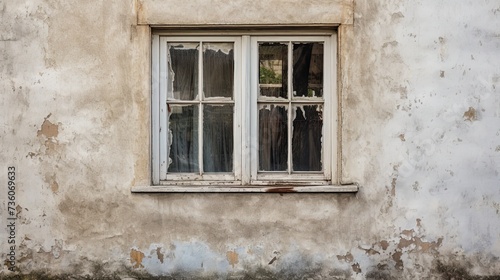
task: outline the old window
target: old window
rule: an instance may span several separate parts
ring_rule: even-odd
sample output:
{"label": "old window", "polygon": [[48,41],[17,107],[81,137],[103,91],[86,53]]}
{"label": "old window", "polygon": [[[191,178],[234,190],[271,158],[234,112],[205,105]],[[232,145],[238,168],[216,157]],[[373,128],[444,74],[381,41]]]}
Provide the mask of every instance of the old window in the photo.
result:
{"label": "old window", "polygon": [[334,77],[332,69],[332,46],[331,37],[321,36],[298,36],[286,37],[260,36],[251,38],[252,79],[251,83],[254,87],[251,97],[251,112],[254,123],[251,132],[253,143],[252,175],[254,184],[273,182],[285,183],[290,182],[305,184],[329,183],[332,179],[331,167],[333,158],[331,146],[336,144],[332,140],[332,130],[334,106],[331,101],[336,95],[332,87]]}
{"label": "old window", "polygon": [[152,179],[154,186],[146,191],[262,191],[290,189],[308,191],[346,191],[336,185],[336,133],[337,129],[336,58],[336,33],[331,31],[315,34],[272,34],[248,32],[244,35],[219,32],[216,37],[205,34],[184,35],[161,33],[153,34],[152,63]]}

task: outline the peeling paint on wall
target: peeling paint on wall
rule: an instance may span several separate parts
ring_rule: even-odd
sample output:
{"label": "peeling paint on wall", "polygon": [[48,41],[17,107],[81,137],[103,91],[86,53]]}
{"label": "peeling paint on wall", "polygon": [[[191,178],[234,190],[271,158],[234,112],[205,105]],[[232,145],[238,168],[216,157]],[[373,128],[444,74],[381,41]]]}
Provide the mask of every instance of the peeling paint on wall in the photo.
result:
{"label": "peeling paint on wall", "polygon": [[142,263],[143,260],[145,256],[144,253],[134,249],[132,249],[130,253],[130,257],[131,263],[132,263],[134,268],[143,268],[144,266]]}
{"label": "peeling paint on wall", "polygon": [[44,121],[41,126],[41,129],[37,131],[37,136],[39,136],[43,135],[48,138],[54,138],[58,136],[58,125],[52,124],[48,119],[51,115],[50,113],[48,116],[44,118]]}
{"label": "peeling paint on wall", "polygon": [[464,119],[471,122],[477,120],[476,110],[474,108],[470,107],[469,108],[463,115]]}
{"label": "peeling paint on wall", "polygon": [[238,264],[238,254],[236,252],[232,251],[229,251],[226,253],[227,259],[230,265],[234,268],[235,265]]}

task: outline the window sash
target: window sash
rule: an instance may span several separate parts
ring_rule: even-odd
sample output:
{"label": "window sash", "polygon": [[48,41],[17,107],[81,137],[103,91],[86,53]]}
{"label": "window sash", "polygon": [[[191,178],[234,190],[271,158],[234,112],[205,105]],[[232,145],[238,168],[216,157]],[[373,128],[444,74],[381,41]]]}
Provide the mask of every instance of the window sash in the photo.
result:
{"label": "window sash", "polygon": [[[302,182],[313,182],[317,184],[321,184],[332,180],[332,174],[334,174],[332,168],[334,160],[336,160],[336,147],[332,147],[334,144],[332,132],[336,131],[336,115],[332,113],[337,111],[336,88],[336,70],[334,66],[336,50],[336,34],[329,36],[253,36],[251,39],[250,53],[251,61],[251,98],[250,102],[251,126],[251,166],[251,172],[252,184],[273,184],[281,182],[286,182],[292,184]],[[290,108],[295,104],[323,104],[322,151],[322,172],[313,171],[299,172],[292,171],[292,149],[291,145],[293,120],[291,120],[292,109]],[[287,171],[259,171],[259,105],[267,103],[272,104],[281,104],[289,106],[288,111],[288,134]],[[293,69],[292,44],[296,42],[324,42],[323,73],[323,98],[308,98],[292,97],[292,86],[293,81],[291,67]],[[288,80],[287,78],[288,88],[287,99],[264,96],[260,96],[259,91],[259,49],[258,47],[260,42],[280,42],[288,44]]]}
{"label": "window sash", "polygon": [[[233,36],[225,36],[221,37],[205,36],[190,37],[182,36],[158,36],[156,45],[152,47],[153,55],[153,62],[158,61],[159,78],[158,97],[153,93],[153,100],[158,100],[159,107],[156,111],[153,104],[153,114],[158,114],[159,118],[158,124],[153,123],[153,139],[159,138],[158,143],[153,142],[153,149],[160,152],[157,158],[158,163],[153,162],[153,165],[159,164],[159,168],[152,171],[160,173],[157,176],[153,175],[153,179],[157,178],[156,184],[162,181],[170,181],[178,183],[180,181],[214,180],[225,181],[237,181],[241,180],[241,154],[239,153],[241,140],[241,133],[239,131],[241,116],[241,82],[240,78],[241,66],[241,38]],[[202,105],[222,104],[233,105],[233,173],[228,173],[224,172],[210,173],[201,172],[195,173],[168,173],[168,148],[167,140],[169,128],[167,117],[168,112],[167,108],[167,104],[179,105],[198,104],[201,112]],[[187,42],[200,43],[197,67],[198,67],[198,100],[167,100],[168,65],[167,58],[168,50],[167,43],[182,43]],[[210,98],[202,98],[203,90],[203,51],[202,42],[229,42],[234,44],[233,100],[222,97]],[[198,114],[198,158],[199,170],[203,170],[203,114]],[[155,69],[155,63],[153,63],[153,69]],[[155,44],[155,38],[152,43]],[[158,54],[154,54],[155,50]]]}

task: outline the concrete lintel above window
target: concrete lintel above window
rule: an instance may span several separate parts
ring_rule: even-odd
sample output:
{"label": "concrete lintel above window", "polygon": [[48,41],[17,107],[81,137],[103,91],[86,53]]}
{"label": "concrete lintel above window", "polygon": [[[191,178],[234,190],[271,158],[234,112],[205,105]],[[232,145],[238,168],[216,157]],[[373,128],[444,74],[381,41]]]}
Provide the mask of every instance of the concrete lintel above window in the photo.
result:
{"label": "concrete lintel above window", "polygon": [[134,193],[353,193],[358,192],[358,186],[354,184],[346,184],[344,185],[333,185],[311,186],[247,186],[249,187],[241,186],[164,186],[134,186],[131,191]]}
{"label": "concrete lintel above window", "polygon": [[245,1],[240,0],[232,1],[214,0],[216,1],[194,0],[189,1],[167,0],[160,1],[154,0],[137,0],[136,8],[138,24],[159,25],[181,24],[186,25],[236,25],[291,24],[331,24],[336,25],[353,23],[354,0],[329,0],[307,1],[275,1],[267,0]]}

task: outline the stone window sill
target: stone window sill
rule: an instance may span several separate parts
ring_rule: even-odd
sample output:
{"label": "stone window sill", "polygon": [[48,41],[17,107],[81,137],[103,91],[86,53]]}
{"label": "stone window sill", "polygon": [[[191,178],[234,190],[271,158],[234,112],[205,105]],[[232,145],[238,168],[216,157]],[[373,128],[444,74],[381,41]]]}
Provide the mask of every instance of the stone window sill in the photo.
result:
{"label": "stone window sill", "polygon": [[136,186],[131,189],[132,193],[356,193],[359,189],[356,184],[344,184],[342,185],[332,185],[310,186],[281,186],[283,185],[275,186],[184,186],[186,185],[178,186],[174,185],[144,186]]}

